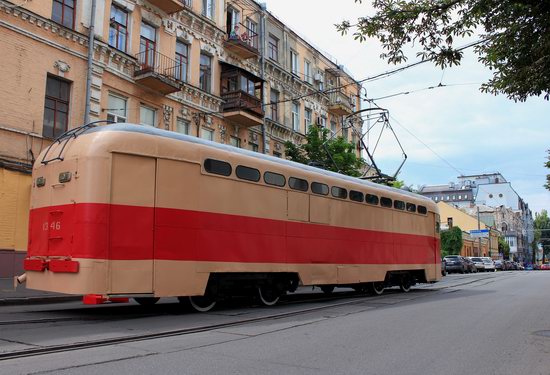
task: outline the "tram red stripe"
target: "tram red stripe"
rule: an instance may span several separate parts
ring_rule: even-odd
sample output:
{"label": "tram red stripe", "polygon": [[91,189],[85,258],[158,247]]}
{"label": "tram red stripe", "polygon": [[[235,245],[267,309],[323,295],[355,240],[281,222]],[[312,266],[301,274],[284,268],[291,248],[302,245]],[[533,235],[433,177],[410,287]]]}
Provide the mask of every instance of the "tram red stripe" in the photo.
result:
{"label": "tram red stripe", "polygon": [[[284,221],[214,213],[171,209],[101,204],[76,204],[70,205],[32,209],[30,216],[29,255],[70,256],[76,258],[127,260],[150,259],[240,262],[362,264],[423,264],[435,262],[434,246],[440,246],[434,237],[353,229],[299,222]],[[154,219],[157,223],[153,232]]]}

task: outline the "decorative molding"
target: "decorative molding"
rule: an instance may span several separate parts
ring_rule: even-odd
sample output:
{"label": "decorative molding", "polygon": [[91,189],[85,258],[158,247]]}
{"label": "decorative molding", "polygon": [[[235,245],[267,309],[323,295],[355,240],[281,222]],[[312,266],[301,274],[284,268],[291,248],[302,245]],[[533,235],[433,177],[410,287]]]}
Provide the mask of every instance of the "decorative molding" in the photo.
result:
{"label": "decorative molding", "polygon": [[54,68],[58,69],[59,73],[60,76],[63,77],[65,72],[66,73],[69,72],[71,68],[69,64],[67,62],[60,60],[58,60],[54,62]]}
{"label": "decorative molding", "polygon": [[220,136],[221,142],[222,143],[224,144],[226,141],[226,130],[227,130],[225,125],[221,124],[219,124],[218,127],[220,132]]}
{"label": "decorative molding", "polygon": [[163,118],[164,126],[165,130],[170,130],[170,124],[173,111],[173,107],[167,105],[163,105]]}

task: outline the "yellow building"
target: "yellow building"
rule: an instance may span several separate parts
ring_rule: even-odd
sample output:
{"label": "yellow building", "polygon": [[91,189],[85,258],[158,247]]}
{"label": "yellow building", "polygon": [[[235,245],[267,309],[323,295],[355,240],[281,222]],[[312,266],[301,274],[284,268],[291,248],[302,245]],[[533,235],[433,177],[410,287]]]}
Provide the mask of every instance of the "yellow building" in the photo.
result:
{"label": "yellow building", "polygon": [[[0,87],[0,277],[9,277],[18,272],[26,248],[31,166],[42,149],[63,132],[81,125],[88,119],[128,122],[170,130],[282,157],[285,141],[302,142],[308,126],[315,123],[324,126],[356,143],[358,139],[349,126],[342,128],[345,119],[360,132],[361,120],[350,115],[358,109],[360,86],[348,73],[256,2],[249,0],[68,0],[12,1],[0,0],[0,72],[3,78]],[[94,18],[93,59],[88,59],[90,26]],[[91,16],[92,2],[96,5],[95,17]]]}
{"label": "yellow building", "polygon": [[[488,256],[494,259],[499,258],[498,245],[498,238],[501,233],[494,228],[488,226],[482,222],[478,222],[477,218],[469,215],[452,205],[440,201],[437,204],[440,211],[441,228],[446,229],[451,225],[456,226],[466,233],[463,233],[463,247],[461,251],[461,256]],[[489,238],[474,238],[467,233],[472,230],[479,229],[489,229]]]}

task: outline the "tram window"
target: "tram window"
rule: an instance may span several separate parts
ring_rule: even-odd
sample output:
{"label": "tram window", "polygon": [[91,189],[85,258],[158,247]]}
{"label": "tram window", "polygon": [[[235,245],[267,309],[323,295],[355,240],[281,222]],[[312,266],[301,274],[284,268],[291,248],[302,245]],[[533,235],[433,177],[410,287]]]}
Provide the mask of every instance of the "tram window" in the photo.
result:
{"label": "tram window", "polygon": [[392,199],[386,197],[382,197],[380,200],[381,206],[386,207],[392,208]]}
{"label": "tram window", "polygon": [[335,186],[334,185],[331,189],[331,193],[333,197],[345,199],[347,198],[347,190],[343,188]]}
{"label": "tram window", "polygon": [[405,210],[405,202],[399,200],[395,200],[393,205],[395,209],[401,210]]}
{"label": "tram window", "polygon": [[364,194],[361,192],[350,190],[349,194],[350,200],[351,200],[359,202],[363,202],[364,200]]}
{"label": "tram window", "polygon": [[284,187],[286,183],[286,178],[282,175],[277,173],[271,172],[265,172],[264,175],[264,182],[267,184],[282,187]]}
{"label": "tram window", "polygon": [[416,212],[416,205],[411,203],[406,203],[406,210],[409,212],[414,212],[412,213]]}
{"label": "tram window", "polygon": [[257,182],[259,181],[260,177],[260,171],[256,169],[240,165],[236,167],[236,174],[238,178],[250,181]]}
{"label": "tram window", "polygon": [[321,183],[316,182],[312,182],[311,185],[311,189],[313,193],[323,195],[328,195],[329,191],[329,189],[328,185]]}
{"label": "tram window", "polygon": [[204,167],[207,172],[210,173],[226,176],[230,176],[232,172],[232,168],[230,164],[226,162],[218,160],[212,159],[206,159],[204,162]]}
{"label": "tram window", "polygon": [[293,177],[289,177],[289,185],[291,189],[303,191],[307,191],[308,189],[308,183],[306,180],[298,178]]}
{"label": "tram window", "polygon": [[427,214],[427,208],[424,206],[419,205],[417,208],[417,212],[420,214],[425,214],[423,215]]}
{"label": "tram window", "polygon": [[369,204],[373,205],[377,205],[379,204],[379,200],[378,196],[370,194],[366,194],[366,202]]}

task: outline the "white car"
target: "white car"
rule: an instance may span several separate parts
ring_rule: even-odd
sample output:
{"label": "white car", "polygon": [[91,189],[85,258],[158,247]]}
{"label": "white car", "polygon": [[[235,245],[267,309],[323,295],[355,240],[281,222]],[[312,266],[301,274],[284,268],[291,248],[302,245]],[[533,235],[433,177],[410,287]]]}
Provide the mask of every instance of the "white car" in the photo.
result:
{"label": "white car", "polygon": [[482,272],[485,271],[485,265],[482,258],[480,257],[469,257],[474,263],[475,267],[476,267],[478,272]]}
{"label": "white car", "polygon": [[497,271],[494,263],[492,259],[488,257],[483,257],[480,259],[482,259],[484,266],[486,272],[492,271],[493,272]]}

